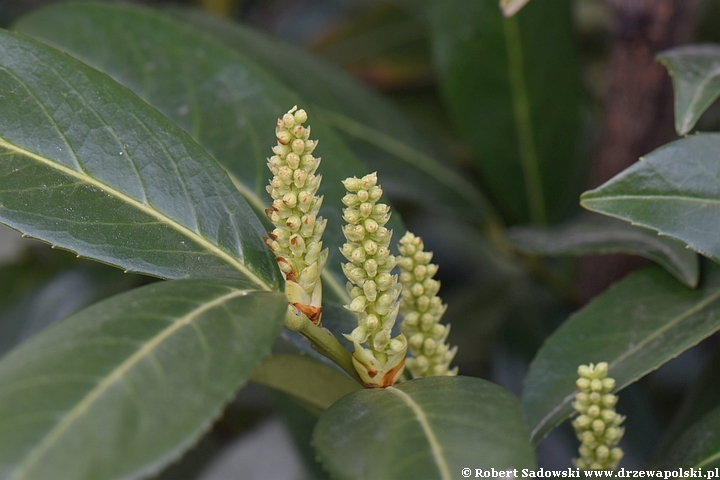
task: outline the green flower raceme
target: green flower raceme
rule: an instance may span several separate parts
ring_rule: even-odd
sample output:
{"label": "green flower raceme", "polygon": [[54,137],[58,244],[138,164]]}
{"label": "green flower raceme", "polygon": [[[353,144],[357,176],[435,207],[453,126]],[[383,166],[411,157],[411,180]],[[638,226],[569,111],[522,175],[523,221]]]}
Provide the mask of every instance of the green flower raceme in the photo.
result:
{"label": "green flower raceme", "polygon": [[616,413],[615,408],[618,397],[610,392],[615,388],[615,380],[607,377],[608,369],[608,363],[602,362],[595,365],[581,365],[578,369],[579,378],[576,383],[578,390],[573,407],[580,414],[573,420],[572,424],[581,443],[579,448],[580,458],[573,460],[574,464],[580,469],[607,470],[615,470],[623,456],[623,451],[617,445],[624,433],[624,429],[621,425],[625,417]]}
{"label": "green flower raceme", "polygon": [[415,357],[406,359],[406,365],[413,378],[428,376],[457,376],[458,368],[450,369],[449,366],[457,351],[457,347],[450,348],[445,342],[451,326],[445,326],[439,323],[447,307],[437,295],[441,284],[433,278],[439,268],[430,262],[433,253],[425,252],[422,239],[408,232],[401,239],[398,247],[401,254],[398,263],[401,270],[400,279],[403,288],[400,310],[404,317],[401,326],[401,331],[408,339],[410,353]]}
{"label": "green flower raceme", "polygon": [[398,284],[397,276],[390,273],[396,264],[396,258],[390,254],[389,245],[393,233],[384,226],[390,218],[389,206],[378,202],[382,195],[382,189],[377,183],[377,176],[374,172],[359,179],[355,177],[346,179],[343,183],[348,193],[341,199],[347,208],[343,209],[343,217],[348,224],[342,229],[347,241],[340,250],[348,262],[341,266],[348,279],[347,288],[351,298],[347,309],[358,314],[358,327],[349,335],[344,336],[354,343],[353,363],[363,383],[368,387],[391,387],[400,377],[404,368],[407,342],[403,334],[391,339],[391,332],[399,311],[399,297],[402,287]]}
{"label": "green flower raceme", "polygon": [[273,149],[274,155],[268,159],[267,165],[273,175],[267,190],[273,200],[270,208],[265,211],[275,228],[264,241],[275,254],[277,262],[286,279],[286,293],[289,303],[297,309],[296,313],[305,315],[314,323],[319,325],[322,311],[322,286],[320,275],[327,259],[328,250],[322,248],[321,238],[327,222],[318,215],[323,200],[316,195],[322,177],[315,174],[321,160],[312,155],[318,141],[309,140],[310,128],[301,125],[307,121],[307,113],[294,107],[277,122],[276,135],[278,143]]}

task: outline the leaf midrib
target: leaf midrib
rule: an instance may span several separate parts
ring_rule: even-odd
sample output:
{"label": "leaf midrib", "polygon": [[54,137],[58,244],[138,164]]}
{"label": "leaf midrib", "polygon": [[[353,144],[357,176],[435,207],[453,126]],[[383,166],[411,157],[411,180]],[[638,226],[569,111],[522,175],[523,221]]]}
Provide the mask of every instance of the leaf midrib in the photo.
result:
{"label": "leaf midrib", "polygon": [[[667,323],[661,328],[653,331],[653,333],[614,360],[609,365],[609,369],[611,369],[620,363],[636,353],[644,346],[671,328],[676,326],[681,321],[698,312],[720,298],[720,288],[718,291],[685,311]],[[535,438],[537,432],[541,430],[556,413],[564,409],[567,404],[574,398],[575,393],[571,393],[565,397],[558,405],[547,414],[543,418],[531,432],[531,438]],[[623,384],[617,385],[614,391],[618,391],[631,383],[642,375],[627,379]]]}
{"label": "leaf midrib", "polygon": [[432,455],[441,476],[441,480],[453,480],[439,442],[423,410],[408,394],[397,388],[390,387],[385,390],[397,396],[406,404],[411,408],[421,426],[430,447]]}
{"label": "leaf midrib", "polygon": [[87,184],[92,185],[102,190],[165,224],[206,249],[232,266],[263,290],[270,291],[270,286],[235,258],[197,233],[184,226],[157,210],[88,175],[76,171],[40,155],[8,142],[5,138],[0,137],[0,146],[16,153],[30,158]]}
{"label": "leaf midrib", "polygon": [[677,200],[691,202],[696,202],[720,204],[720,199],[716,199],[708,197],[695,197],[680,195],[667,195],[669,194],[655,195],[605,195],[597,194],[600,195],[596,197],[590,196],[581,196],[581,205],[585,206],[586,202],[595,202],[599,203],[607,201],[620,200],[631,200],[635,199],[640,200],[649,200],[653,201],[658,200]]}
{"label": "leaf midrib", "polygon": [[251,290],[234,290],[200,306],[184,316],[177,319],[166,328],[161,331],[113,370],[74,407],[63,416],[62,420],[55,425],[43,438],[35,449],[30,452],[16,468],[11,479],[16,480],[21,480],[24,476],[42,457],[72,424],[84,413],[117,381],[123,378],[126,373],[139,362],[150,354],[160,344],[183,327],[190,325],[202,314],[234,298],[247,295]]}

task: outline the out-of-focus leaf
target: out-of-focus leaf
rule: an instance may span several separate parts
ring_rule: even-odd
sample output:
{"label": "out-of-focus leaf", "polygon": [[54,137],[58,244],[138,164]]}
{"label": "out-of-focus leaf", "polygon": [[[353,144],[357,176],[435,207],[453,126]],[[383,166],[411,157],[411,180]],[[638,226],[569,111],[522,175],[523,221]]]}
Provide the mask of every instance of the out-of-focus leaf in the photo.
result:
{"label": "out-of-focus leaf", "polygon": [[474,185],[448,165],[448,154],[432,135],[421,131],[400,111],[389,102],[371,91],[341,70],[312,56],[297,48],[280,42],[250,28],[191,11],[178,11],[174,14],[191,22],[269,70],[291,88],[322,109],[323,120],[340,132],[364,163],[372,170],[377,170],[383,183],[393,196],[407,198],[433,208],[446,206],[459,215],[477,218],[486,223],[497,221],[493,208]]}
{"label": "out-of-focus leaf", "polygon": [[706,471],[720,467],[720,406],[704,416],[684,432],[668,450],[668,452],[659,463],[658,468],[666,469],[685,468],[702,468]]}
{"label": "out-of-focus leaf", "polygon": [[[128,288],[137,282],[140,277],[124,274],[120,271],[103,265],[93,265],[73,268],[64,270],[16,298],[14,302],[0,307],[0,357],[15,346],[36,334],[48,326],[99,300]],[[5,282],[5,276],[0,272],[0,290]]]}
{"label": "out-of-focus leaf", "polygon": [[720,134],[697,134],[668,144],[641,158],[641,160],[596,189],[585,192],[581,197],[581,205],[589,210],[619,218],[681,240],[694,250],[716,260],[720,260],[720,237],[717,233],[720,225],[720,177]]}
{"label": "out-of-focus leaf", "polygon": [[432,31],[435,62],[440,74],[441,86],[460,131],[473,149],[477,163],[491,193],[513,220],[539,223],[562,218],[575,207],[582,184],[576,150],[580,121],[580,80],[569,0],[533,2],[515,16],[505,19],[498,8],[497,0],[436,0],[428,2],[427,16]]}
{"label": "out-of-focus leaf", "polygon": [[[326,291],[336,298],[346,300],[339,248],[345,240],[339,227],[343,224],[340,199],[346,194],[340,180],[353,175],[362,176],[368,172],[314,107],[308,106],[296,95],[237,49],[221,43],[200,29],[152,10],[124,5],[73,4],[53,6],[24,17],[15,27],[21,31],[68,52],[85,62],[109,74],[132,90],[185,130],[226,168],[235,185],[258,212],[268,207],[270,198],[265,189],[271,175],[266,166],[267,157],[272,155],[271,147],[277,143],[274,131],[278,118],[296,103],[308,110],[313,138],[321,140],[315,153],[325,158],[319,170],[323,177],[320,193],[326,197],[321,212],[329,224],[323,239],[330,252],[324,279]],[[393,216],[391,227],[400,233],[403,229],[399,217]],[[385,178],[381,175],[379,182],[385,186]]]}
{"label": "out-of-focus leaf", "polygon": [[243,290],[230,283],[194,279],[157,283],[105,300],[45,330],[4,357],[0,365],[0,477],[33,480],[96,480],[122,478],[144,478],[176,459],[206,431],[238,389],[267,354],[281,327],[287,302],[282,293]]}
{"label": "out-of-focus leaf", "polygon": [[642,256],[656,262],[686,285],[693,287],[697,286],[699,271],[699,263],[697,255],[687,248],[685,244],[674,239],[660,236],[649,230],[632,226],[624,222],[606,217],[593,215],[580,217],[558,226],[550,227],[515,227],[507,231],[506,238],[511,247],[524,253],[540,255],[579,255],[617,253],[628,253]]}
{"label": "out-of-focus leaf", "polygon": [[517,12],[527,4],[529,0],[500,0],[500,7],[504,15],[508,17],[515,15]]}
{"label": "out-of-focus leaf", "polygon": [[525,381],[522,403],[527,419],[531,426],[533,441],[538,442],[572,413],[571,403],[576,390],[577,369],[580,364],[606,362],[610,364],[609,375],[615,379],[619,390],[657,368],[720,329],[720,268],[711,266],[695,291],[680,284],[658,266],[650,266],[628,276],[572,316],[548,339],[533,361]]}
{"label": "out-of-focus leaf", "polygon": [[5,112],[0,119],[0,221],[24,233],[85,256],[129,270],[167,278],[198,276],[239,278],[262,289],[280,288],[281,280],[275,260],[262,241],[262,226],[224,172],[206,152],[184,132],[135,95],[105,75],[45,45],[17,33],[0,32],[0,94]]}
{"label": "out-of-focus leaf", "polygon": [[717,380],[720,376],[720,350],[716,350],[715,353],[705,365],[696,379],[687,390],[681,405],[671,423],[666,429],[660,446],[656,449],[655,458],[660,459],[665,457],[672,447],[672,445],[687,428],[695,423],[703,416],[713,410],[720,407],[720,384]]}
{"label": "out-of-focus leaf", "polygon": [[283,418],[293,438],[298,451],[301,455],[312,479],[313,480],[329,480],[329,476],[317,459],[315,451],[311,444],[313,432],[318,420],[318,416],[308,412],[306,408],[298,404],[287,396],[278,392],[274,392],[273,398],[276,409]]}
{"label": "out-of-focus leaf", "polygon": [[720,45],[693,45],[677,47],[660,53],[657,58],[667,69],[673,81],[675,93],[675,127],[679,135],[687,134],[694,126],[702,114],[720,95]]}
{"label": "out-of-focus leaf", "polygon": [[340,479],[383,479],[438,478],[444,480],[457,478],[462,469],[466,467],[501,470],[533,468],[535,464],[534,453],[530,445],[527,427],[522,418],[522,413],[515,396],[496,384],[472,377],[429,377],[406,382],[384,389],[368,389],[348,395],[329,408],[320,418],[314,434],[314,443],[322,462],[333,476]]}
{"label": "out-of-focus leaf", "polygon": [[294,355],[276,355],[266,358],[262,363],[253,373],[250,379],[255,382],[273,388],[289,395],[321,412],[325,410],[336,401],[347,394],[363,388],[359,383],[337,369],[309,357]]}

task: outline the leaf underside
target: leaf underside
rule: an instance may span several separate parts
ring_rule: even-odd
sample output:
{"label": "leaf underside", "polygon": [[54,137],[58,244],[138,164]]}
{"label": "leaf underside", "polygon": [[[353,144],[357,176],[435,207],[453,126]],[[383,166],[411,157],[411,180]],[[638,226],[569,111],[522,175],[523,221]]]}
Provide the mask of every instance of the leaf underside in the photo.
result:
{"label": "leaf underside", "polygon": [[697,285],[699,274],[699,263],[697,255],[687,248],[685,244],[674,239],[660,236],[650,230],[629,225],[625,222],[597,215],[583,216],[555,227],[513,227],[506,232],[506,239],[513,248],[524,253],[539,255],[579,255],[618,253],[628,253],[642,256],[659,264],[687,286],[693,287]]}
{"label": "leaf underside", "polygon": [[657,57],[658,61],[665,65],[672,79],[675,93],[675,127],[679,135],[684,135],[690,132],[704,112],[720,95],[720,47],[716,45],[688,45],[661,52]]}

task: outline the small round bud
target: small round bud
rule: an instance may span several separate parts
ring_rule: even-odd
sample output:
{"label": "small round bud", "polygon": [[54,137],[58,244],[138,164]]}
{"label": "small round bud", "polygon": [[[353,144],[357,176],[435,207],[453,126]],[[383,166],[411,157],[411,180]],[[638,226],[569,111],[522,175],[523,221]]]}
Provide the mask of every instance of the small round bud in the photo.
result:
{"label": "small round bud", "polygon": [[306,111],[303,109],[298,109],[294,114],[294,122],[298,124],[302,124],[302,123],[306,122],[308,117]]}

